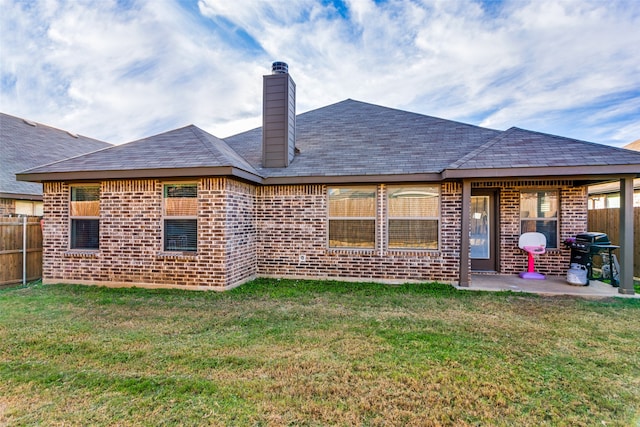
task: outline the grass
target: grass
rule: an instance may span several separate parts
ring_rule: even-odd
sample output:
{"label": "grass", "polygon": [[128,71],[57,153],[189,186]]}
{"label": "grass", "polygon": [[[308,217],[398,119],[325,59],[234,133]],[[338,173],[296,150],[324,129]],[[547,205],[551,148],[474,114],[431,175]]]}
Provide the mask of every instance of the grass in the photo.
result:
{"label": "grass", "polygon": [[497,294],[463,291],[437,284],[392,286],[330,282],[280,281],[261,279],[226,293],[104,288],[63,285],[47,286],[38,285],[0,290],[0,425],[247,425],[251,426],[406,425],[634,426],[640,424],[640,300],[624,299],[594,300],[506,293]]}

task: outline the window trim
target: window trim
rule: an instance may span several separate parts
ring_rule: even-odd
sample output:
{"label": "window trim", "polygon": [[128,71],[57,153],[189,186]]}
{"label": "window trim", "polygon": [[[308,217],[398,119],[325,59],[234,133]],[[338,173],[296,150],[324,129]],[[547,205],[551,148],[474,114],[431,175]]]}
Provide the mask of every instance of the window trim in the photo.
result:
{"label": "window trim", "polygon": [[[440,251],[441,247],[442,219],[442,187],[441,183],[408,183],[406,184],[391,184],[386,186],[386,195],[385,199],[386,207],[386,219],[385,217],[386,225],[386,246],[388,251],[397,251],[414,252],[418,251],[431,252],[435,252]],[[389,209],[390,203],[390,195],[392,189],[402,187],[437,187],[438,195],[438,202],[437,206],[438,210],[438,215],[434,217],[432,216],[413,216],[409,217],[403,216],[392,216]],[[437,224],[437,237],[436,248],[402,247],[394,247],[390,246],[390,220],[435,220]]]}
{"label": "window trim", "polygon": [[[555,221],[556,223],[555,229],[556,233],[556,246],[552,247],[547,245],[546,250],[560,250],[560,219],[562,210],[561,189],[556,187],[549,188],[548,186],[544,188],[521,188],[519,191],[519,204],[518,208],[519,220],[519,227],[520,235],[524,234],[522,225],[523,221]],[[522,218],[522,193],[535,193],[544,192],[552,192],[556,193],[557,201],[557,215],[554,217],[540,217]]]}
{"label": "window trim", "polygon": [[[198,181],[165,181],[161,183],[162,192],[161,196],[162,200],[161,211],[162,215],[161,226],[161,252],[168,254],[187,254],[194,255],[198,253],[199,229],[198,211],[200,187]],[[166,215],[165,192],[165,187],[172,185],[195,185],[196,189],[196,206],[197,204],[195,215],[182,215],[170,216]],[[165,240],[166,220],[196,220],[196,250],[170,250],[166,249]]]}
{"label": "window trim", "polygon": [[[100,206],[102,190],[101,183],[90,182],[88,183],[84,183],[70,184],[68,194],[68,236],[67,243],[68,251],[73,252],[99,252],[100,248],[100,229],[101,225],[100,216]],[[72,210],[71,206],[73,194],[73,187],[97,187],[99,192],[98,199],[98,206],[99,212],[98,216],[72,216]],[[98,220],[98,248],[78,248],[72,247],[73,237],[73,220]]]}
{"label": "window trim", "polygon": [[[326,201],[327,205],[326,214],[326,237],[325,242],[327,250],[336,251],[345,251],[368,252],[377,250],[379,244],[378,231],[378,218],[380,210],[379,203],[380,188],[378,184],[368,185],[335,185],[326,187]],[[361,216],[357,217],[333,217],[330,213],[330,193],[332,189],[364,189],[366,188],[370,188],[374,190],[374,216],[368,217]],[[374,237],[373,246],[367,247],[335,246],[331,246],[330,241],[330,222],[336,220],[373,220],[374,224]]]}

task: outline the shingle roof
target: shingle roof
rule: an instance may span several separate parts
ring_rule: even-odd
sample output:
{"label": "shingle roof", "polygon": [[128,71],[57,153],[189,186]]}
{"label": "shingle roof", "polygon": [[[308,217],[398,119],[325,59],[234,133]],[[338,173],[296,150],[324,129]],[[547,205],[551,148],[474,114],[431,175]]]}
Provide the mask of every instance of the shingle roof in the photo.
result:
{"label": "shingle roof", "polygon": [[261,128],[224,139],[230,146],[245,157],[264,177],[303,176],[331,176],[439,173],[451,163],[501,133],[494,130],[352,100],[346,100],[341,102],[299,115],[296,120],[296,146],[300,152],[287,168],[266,169],[261,167]]}
{"label": "shingle roof", "polygon": [[[422,179],[429,174],[444,178],[460,178],[498,176],[526,176],[530,172],[537,176],[557,174],[640,174],[640,154],[618,148],[515,128],[500,131],[346,99],[341,102],[298,115],[296,119],[296,148],[300,151],[287,168],[262,168],[262,129],[258,128],[221,140],[192,125],[141,140],[23,172],[26,179],[60,179],[64,173],[95,173],[96,177],[118,177],[180,176],[228,174],[246,173],[244,177],[259,182],[283,182],[278,180],[321,182],[328,179],[365,180],[369,177],[394,175],[399,179]],[[115,171],[125,171],[120,174],[110,174]],[[201,169],[222,167],[227,169]]]}
{"label": "shingle roof", "polygon": [[253,167],[245,160],[235,152],[223,141],[192,125],[125,144],[111,147],[107,149],[29,170],[28,173],[59,172],[114,171],[164,169],[195,168],[228,166],[236,167],[251,173],[256,173]]}
{"label": "shingle roof", "polygon": [[609,146],[521,129],[513,127],[487,142],[456,162],[452,163],[447,169],[471,169],[524,168],[588,166],[619,165],[629,165],[640,164],[640,154]]}
{"label": "shingle roof", "polygon": [[7,193],[4,195],[25,195],[40,196],[42,192],[42,184],[20,181],[16,181],[15,174],[20,171],[81,154],[101,149],[110,146],[108,143],[94,139],[69,133],[65,131],[6,114],[0,112],[0,193]]}

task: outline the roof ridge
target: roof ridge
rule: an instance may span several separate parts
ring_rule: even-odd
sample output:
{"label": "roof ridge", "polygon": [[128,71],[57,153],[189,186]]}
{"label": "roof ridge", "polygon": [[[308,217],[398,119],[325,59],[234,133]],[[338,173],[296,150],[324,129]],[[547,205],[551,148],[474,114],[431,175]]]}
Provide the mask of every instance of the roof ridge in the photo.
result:
{"label": "roof ridge", "polygon": [[[223,160],[230,163],[232,166],[236,166],[238,159],[245,163],[242,167],[247,171],[259,175],[251,163],[249,162],[241,155],[229,145],[226,141],[211,134],[195,125],[191,125],[187,126],[194,135],[217,160]],[[213,144],[208,138],[211,137],[220,142],[238,158],[236,159],[230,158],[227,154]]]}
{"label": "roof ridge", "polygon": [[512,127],[505,131],[503,131],[498,135],[490,139],[486,142],[475,149],[471,151],[464,156],[452,163],[445,169],[457,169],[477,155],[493,146],[499,142],[507,136],[507,133],[515,128]]}
{"label": "roof ridge", "polygon": [[[205,141],[202,134],[203,130],[196,126],[192,124],[187,126],[186,126],[193,134],[202,144],[216,159],[220,160],[220,155],[223,155],[219,151],[216,153],[213,148],[212,144],[208,141]],[[196,129],[201,132],[195,132],[195,128]],[[229,159],[224,158],[228,161]],[[210,135],[214,137],[214,135]]]}

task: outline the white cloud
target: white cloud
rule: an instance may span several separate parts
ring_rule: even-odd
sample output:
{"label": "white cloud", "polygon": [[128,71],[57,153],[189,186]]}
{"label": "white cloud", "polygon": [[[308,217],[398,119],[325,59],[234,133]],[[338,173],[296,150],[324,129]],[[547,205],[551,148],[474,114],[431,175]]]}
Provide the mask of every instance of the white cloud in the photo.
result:
{"label": "white cloud", "polygon": [[515,126],[620,145],[637,139],[640,104],[640,3],[633,0],[608,3],[597,1],[509,0],[486,11],[482,3],[468,1],[346,0],[346,9],[318,0],[292,0],[285,2],[246,0],[239,2],[203,0],[187,8],[182,2],[141,0],[128,9],[115,1],[87,3],[68,1],[21,2],[1,0],[0,45],[2,50],[0,110],[114,142],[124,142],[192,122],[221,137],[260,125],[262,75],[269,72],[270,60],[286,60],[298,87],[298,110],[304,111],[348,98],[356,99],[501,129]]}

